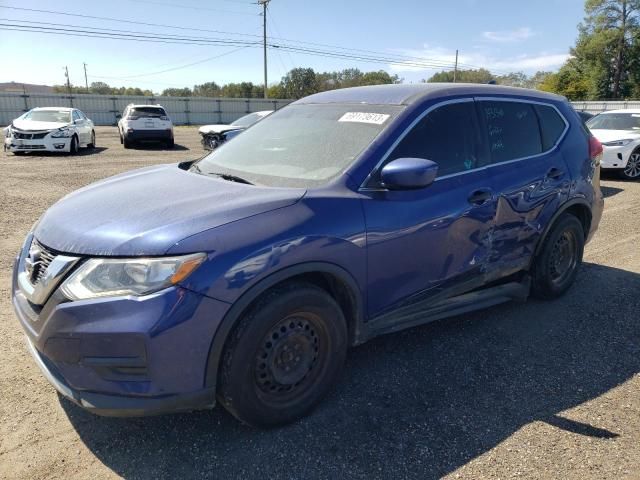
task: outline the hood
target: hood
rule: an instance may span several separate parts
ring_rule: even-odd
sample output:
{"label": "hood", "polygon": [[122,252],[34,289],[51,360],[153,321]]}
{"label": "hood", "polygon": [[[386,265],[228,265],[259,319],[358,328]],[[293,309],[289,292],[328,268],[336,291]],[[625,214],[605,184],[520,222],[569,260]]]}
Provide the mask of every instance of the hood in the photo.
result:
{"label": "hood", "polygon": [[617,140],[628,139],[640,139],[640,131],[634,130],[612,130],[598,129],[594,129],[590,131],[599,141],[604,143]]}
{"label": "hood", "polygon": [[213,133],[223,133],[227,131],[238,130],[244,129],[244,127],[237,126],[225,124],[215,124],[213,125],[206,125],[199,128],[199,132],[202,134]]}
{"label": "hood", "polygon": [[60,252],[104,256],[128,256],[161,255],[178,242],[192,235],[238,220],[290,205],[298,201],[306,193],[302,189],[268,188],[237,183],[182,170],[176,165],[162,165],[122,174],[85,187],[63,198],[44,213],[35,230],[35,237],[44,245]]}
{"label": "hood", "polygon": [[70,122],[47,122],[41,121],[23,120],[17,119],[12,122],[12,126],[20,130],[35,131],[52,130],[56,129],[70,125]]}

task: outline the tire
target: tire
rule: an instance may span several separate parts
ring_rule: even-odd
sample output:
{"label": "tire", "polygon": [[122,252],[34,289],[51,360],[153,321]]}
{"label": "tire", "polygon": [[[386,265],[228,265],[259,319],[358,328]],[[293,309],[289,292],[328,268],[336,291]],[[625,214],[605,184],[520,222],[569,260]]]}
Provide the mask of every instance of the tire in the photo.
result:
{"label": "tire", "polygon": [[125,137],[123,139],[123,145],[125,149],[129,149],[132,148],[133,145],[132,142]]}
{"label": "tire", "polygon": [[76,135],[74,135],[71,140],[69,155],[76,155],[78,152],[79,148],[78,143],[78,139]]}
{"label": "tire", "polygon": [[173,149],[175,144],[174,139],[172,138],[166,142],[166,147],[169,149]]}
{"label": "tire", "polygon": [[91,141],[87,146],[88,149],[94,149],[96,144],[95,135],[95,131],[92,131],[91,136]]}
{"label": "tire", "polygon": [[346,357],[347,345],[347,330],[344,315],[335,300],[323,290],[311,284],[292,282],[270,290],[257,300],[241,318],[238,324],[230,335],[223,351],[218,396],[220,403],[239,420],[253,426],[266,427],[290,423],[310,412],[335,383]]}
{"label": "tire", "polygon": [[552,299],[563,295],[571,286],[574,282],[578,268],[582,261],[585,238],[584,230],[580,221],[573,215],[566,213],[558,218],[544,240],[541,248],[532,265],[532,296],[543,299]]}
{"label": "tire", "polygon": [[635,149],[629,159],[625,168],[620,171],[620,175],[623,179],[628,180],[636,180],[640,179],[640,148]]}
{"label": "tire", "polygon": [[123,137],[121,133],[119,133],[119,135],[120,143],[123,144]]}

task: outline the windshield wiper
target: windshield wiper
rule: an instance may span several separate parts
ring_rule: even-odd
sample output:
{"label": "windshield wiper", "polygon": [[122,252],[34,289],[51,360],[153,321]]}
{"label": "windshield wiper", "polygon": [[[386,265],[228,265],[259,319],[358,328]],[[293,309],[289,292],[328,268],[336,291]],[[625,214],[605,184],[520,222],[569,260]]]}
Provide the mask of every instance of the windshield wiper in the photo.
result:
{"label": "windshield wiper", "polygon": [[255,185],[253,183],[241,177],[234,175],[225,173],[213,172],[207,172],[207,174],[217,176],[225,180],[240,183],[251,185]]}

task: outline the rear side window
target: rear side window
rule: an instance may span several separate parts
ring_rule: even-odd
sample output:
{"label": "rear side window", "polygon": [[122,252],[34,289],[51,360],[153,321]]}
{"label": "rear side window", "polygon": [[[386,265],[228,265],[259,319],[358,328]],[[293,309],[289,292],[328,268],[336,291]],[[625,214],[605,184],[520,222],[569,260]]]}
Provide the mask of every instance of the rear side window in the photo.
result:
{"label": "rear side window", "polygon": [[512,101],[478,101],[481,116],[486,127],[492,164],[531,156],[542,153],[542,143],[538,121],[533,105],[528,103]]}
{"label": "rear side window", "polygon": [[425,116],[404,138],[398,145],[389,157],[389,160],[405,157],[413,157],[431,160],[438,164],[438,177],[472,169],[478,167],[477,147],[478,141],[478,131],[475,120],[474,102],[468,102],[448,104],[437,108]]}
{"label": "rear side window", "polygon": [[541,105],[535,105],[534,107],[538,115],[541,130],[543,151],[549,150],[558,142],[566,127],[565,122],[553,107]]}

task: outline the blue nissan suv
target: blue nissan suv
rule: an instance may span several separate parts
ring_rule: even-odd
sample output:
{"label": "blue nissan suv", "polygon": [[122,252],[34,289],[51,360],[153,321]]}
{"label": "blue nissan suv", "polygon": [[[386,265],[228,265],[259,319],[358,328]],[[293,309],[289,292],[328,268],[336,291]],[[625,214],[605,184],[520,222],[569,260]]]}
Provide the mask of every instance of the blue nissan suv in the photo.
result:
{"label": "blue nissan suv", "polygon": [[325,92],[304,98],[278,111],[201,160],[140,169],[103,180],[67,195],[47,210],[28,235],[14,265],[12,300],[37,365],[61,394],[86,409],[102,415],[139,415],[213,407],[217,400],[241,421],[258,427],[286,423],[305,415],[337,381],[348,349],[376,336],[531,295],[548,299],[562,295],[574,282],[585,244],[598,226],[604,204],[598,181],[601,149],[565,98],[541,92],[492,85],[422,84],[371,86]]}

